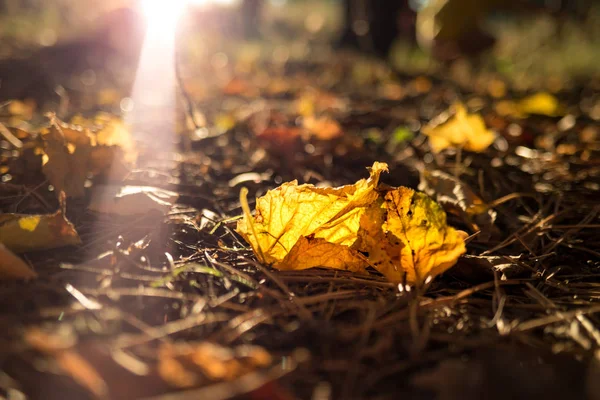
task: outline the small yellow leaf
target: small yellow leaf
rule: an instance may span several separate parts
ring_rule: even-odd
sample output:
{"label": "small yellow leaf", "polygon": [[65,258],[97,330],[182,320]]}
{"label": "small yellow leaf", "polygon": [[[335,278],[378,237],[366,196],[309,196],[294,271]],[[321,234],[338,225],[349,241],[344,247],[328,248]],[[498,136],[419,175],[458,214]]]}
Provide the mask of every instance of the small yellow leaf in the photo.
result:
{"label": "small yellow leaf", "polygon": [[561,115],[559,102],[557,98],[550,94],[545,92],[540,92],[522,99],[518,103],[518,109],[522,114],[529,115],[536,114],[538,115],[555,116]]}
{"label": "small yellow leaf", "polygon": [[495,141],[495,134],[486,128],[483,118],[478,114],[468,114],[466,108],[461,104],[454,105],[455,113],[452,117],[441,123],[434,121],[423,128],[423,133],[428,136],[432,151],[437,152],[450,147],[458,147],[469,151],[478,152],[484,151]]}
{"label": "small yellow leaf", "polygon": [[516,118],[525,118],[530,115],[542,115],[552,117],[562,116],[564,113],[563,107],[555,96],[545,92],[540,92],[526,97],[518,101],[514,101],[506,100],[498,102],[495,106],[495,109],[498,114],[504,116],[512,116]]}
{"label": "small yellow leaf", "polygon": [[234,128],[236,124],[236,120],[232,115],[228,114],[218,114],[215,119],[214,124],[220,131],[225,132],[230,130]]}
{"label": "small yellow leaf", "polygon": [[335,188],[318,188],[310,184],[298,185],[297,181],[285,183],[278,188],[270,191],[264,196],[258,199],[256,205],[256,214],[253,218],[247,209],[244,218],[238,222],[237,230],[252,247],[260,261],[276,267],[283,261],[301,237],[307,237],[311,235],[315,238],[321,238],[333,244],[351,247],[356,240],[361,216],[364,211],[379,196],[375,190],[378,184],[380,174],[387,169],[387,164],[375,162],[370,171],[370,178],[359,180],[356,184]]}
{"label": "small yellow leaf", "polygon": [[55,248],[72,245],[77,245],[81,243],[80,239],[72,224],[64,216],[60,210],[54,214],[40,215],[4,214],[0,214],[0,244],[17,253]]}
{"label": "small yellow leaf", "polygon": [[[433,278],[453,266],[466,250],[464,241],[466,234],[446,225],[446,215],[442,208],[426,195],[408,188],[401,187],[395,190],[389,191],[385,196],[384,202],[387,212],[387,217],[381,228],[387,239],[386,251],[381,254],[382,261],[387,262],[387,268],[380,270],[390,281],[404,283],[420,286],[429,278]],[[396,268],[390,268],[389,265],[396,265]],[[369,254],[371,259],[371,252],[368,248]],[[379,260],[372,260],[374,264]]]}

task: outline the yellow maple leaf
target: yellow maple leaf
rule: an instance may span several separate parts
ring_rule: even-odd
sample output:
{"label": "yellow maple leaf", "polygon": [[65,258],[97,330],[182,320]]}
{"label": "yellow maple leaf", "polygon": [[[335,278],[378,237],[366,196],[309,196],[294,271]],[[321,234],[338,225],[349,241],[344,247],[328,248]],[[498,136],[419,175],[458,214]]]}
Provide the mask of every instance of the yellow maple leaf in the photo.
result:
{"label": "yellow maple leaf", "polygon": [[481,152],[487,149],[495,141],[495,134],[486,128],[483,118],[478,114],[468,114],[466,108],[461,103],[454,106],[455,114],[449,118],[445,115],[441,116],[440,120],[445,120],[442,122],[435,120],[422,129],[423,133],[428,136],[431,147],[434,152],[438,152],[449,147],[457,147],[462,148],[468,151]]}
{"label": "yellow maple leaf", "polygon": [[[387,164],[375,162],[370,170],[370,179],[361,179],[353,185],[348,185],[337,188],[318,188],[310,184],[298,185],[297,181],[285,183],[257,200],[256,213],[252,218],[243,191],[241,197],[244,210],[244,218],[238,222],[237,230],[252,247],[259,260],[276,268],[295,269],[309,268],[322,262],[331,268],[338,268],[360,270],[362,264],[356,260],[351,260],[353,252],[340,249],[339,261],[326,261],[324,255],[332,253],[335,249],[322,241],[348,248],[356,242],[362,213],[380,196],[376,191],[380,174],[387,169]],[[315,258],[299,257],[301,253],[309,254]],[[306,238],[296,245],[302,237]]]}
{"label": "yellow maple leaf", "polygon": [[450,268],[466,250],[464,241],[466,234],[446,225],[446,215],[441,206],[425,194],[403,187],[386,192],[382,205],[386,212],[385,223],[372,217],[377,213],[366,214],[362,222],[369,239],[365,241],[365,233],[361,234],[363,241],[363,251],[369,252],[369,259],[373,266],[393,282],[410,284],[419,286]]}
{"label": "yellow maple leaf", "polygon": [[425,194],[403,187],[395,189],[377,187],[380,173],[388,170],[385,163],[375,163],[371,169],[371,176],[352,185],[328,189],[316,188],[312,185],[299,185],[295,182],[286,183],[257,200],[256,215],[252,217],[245,197],[248,191],[242,191],[241,199],[244,216],[238,223],[237,230],[252,247],[259,260],[281,270],[301,270],[316,267],[346,270],[364,273],[367,266],[372,266],[392,282],[419,286],[453,266],[466,250],[464,240],[467,234],[446,225],[446,215],[441,206]]}

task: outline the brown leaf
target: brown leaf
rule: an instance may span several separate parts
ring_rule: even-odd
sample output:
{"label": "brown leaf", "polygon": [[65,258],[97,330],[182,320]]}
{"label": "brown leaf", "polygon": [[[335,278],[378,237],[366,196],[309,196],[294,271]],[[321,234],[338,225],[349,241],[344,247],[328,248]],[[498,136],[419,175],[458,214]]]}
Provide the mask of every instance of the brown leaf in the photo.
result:
{"label": "brown leaf", "polygon": [[45,153],[43,171],[46,176],[55,189],[57,193],[64,192],[69,196],[76,197],[82,197],[84,194],[84,184],[87,177],[89,166],[89,162],[92,146],[92,137],[88,131],[80,130],[76,130],[66,126],[62,126],[55,116],[51,115],[50,128],[43,135],[45,146]]}
{"label": "brown leaf", "polygon": [[91,364],[74,350],[75,340],[70,336],[64,336],[59,333],[55,334],[49,334],[36,328],[32,328],[27,330],[24,337],[26,342],[36,350],[52,357],[61,369],[80,385],[88,389],[98,398],[107,398],[108,394],[108,388],[105,381]]}
{"label": "brown leaf", "polygon": [[72,245],[77,245],[81,243],[79,236],[74,227],[66,218],[61,210],[53,214],[41,215],[9,214],[0,214],[0,242],[9,249],[17,253],[32,251],[49,249]]}
{"label": "brown leaf", "polygon": [[133,215],[145,214],[152,211],[155,211],[163,215],[167,213],[179,197],[177,193],[162,189],[148,186],[138,186],[96,185],[94,189],[88,209],[98,212],[128,216]]}
{"label": "brown leaf", "polygon": [[269,366],[272,362],[272,357],[266,350],[257,346],[239,346],[235,348],[229,348],[208,342],[187,342],[176,344],[164,344],[159,350],[159,374],[166,382],[176,387],[191,387],[200,384],[200,373],[205,377],[213,381],[230,381],[238,378],[257,369]]}
{"label": "brown leaf", "polygon": [[37,274],[20,258],[15,255],[10,251],[0,242],[0,280],[15,279],[29,279],[36,278]]}

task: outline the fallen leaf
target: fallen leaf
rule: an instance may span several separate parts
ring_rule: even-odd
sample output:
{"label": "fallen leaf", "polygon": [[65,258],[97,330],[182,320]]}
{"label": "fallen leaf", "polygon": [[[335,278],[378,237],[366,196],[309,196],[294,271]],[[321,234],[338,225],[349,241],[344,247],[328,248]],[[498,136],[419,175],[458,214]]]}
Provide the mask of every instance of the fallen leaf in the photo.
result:
{"label": "fallen leaf", "polygon": [[15,253],[49,249],[60,247],[80,244],[81,241],[74,227],[66,218],[62,210],[60,210],[53,214],[39,215],[9,214],[0,214],[0,243]]}
{"label": "fallen leaf", "polygon": [[11,116],[10,121],[10,125],[18,125],[22,121],[28,121],[32,119],[37,106],[33,100],[29,99],[25,101],[14,100],[10,101],[7,108],[8,112]]}
{"label": "fallen leaf", "polygon": [[137,159],[137,152],[134,139],[131,134],[130,127],[120,118],[104,112],[100,112],[90,120],[77,116],[73,118],[72,123],[89,130],[95,137],[95,144],[99,147],[103,146],[110,147],[117,147],[122,150],[124,160],[129,163],[133,164]]}
{"label": "fallen leaf", "polygon": [[20,258],[18,257],[9,250],[0,242],[0,280],[15,279],[29,279],[36,278],[37,274]]}
{"label": "fallen leaf", "polygon": [[466,108],[461,104],[457,104],[453,106],[455,115],[449,116],[449,113],[445,113],[438,117],[422,129],[423,133],[429,137],[429,142],[433,152],[439,152],[450,147],[462,148],[468,151],[479,152],[485,151],[495,140],[495,134],[486,128],[483,118],[478,114],[468,114]]}
{"label": "fallen leaf", "polygon": [[201,368],[204,373],[210,378],[214,380],[231,380],[236,378],[257,368],[267,366],[272,363],[272,357],[267,351],[260,347],[256,346],[239,346],[234,349],[227,348],[208,342],[204,342],[193,347],[193,351],[189,355],[194,364]]}
{"label": "fallen leaf", "polygon": [[294,152],[301,147],[301,138],[303,130],[295,125],[295,121],[290,121],[287,116],[277,112],[266,111],[259,111],[250,116],[247,122],[250,129],[260,141],[261,145],[268,149],[278,153],[289,154]]}
{"label": "fallen leaf", "polygon": [[230,381],[261,368],[270,366],[273,361],[271,355],[261,347],[243,345],[233,348],[227,348],[211,342],[186,342],[188,343],[166,344],[162,345],[159,350],[159,358],[158,373],[164,380],[172,386],[182,388],[197,386],[200,382],[201,377],[205,377],[213,381]]}
{"label": "fallen leaf", "polygon": [[[370,178],[359,180],[356,184],[333,188],[318,188],[310,184],[298,185],[297,181],[285,183],[278,188],[270,191],[264,196],[257,200],[255,217],[251,216],[246,201],[244,218],[238,222],[237,230],[252,247],[260,261],[278,268],[301,237],[307,237],[324,239],[330,243],[350,247],[356,241],[361,215],[370,204],[376,200],[379,195],[375,190],[378,184],[380,174],[387,169],[387,164],[375,162],[370,171]],[[289,268],[289,262],[285,262],[284,267]],[[307,247],[301,244],[301,250]]]}
{"label": "fallen leaf", "polygon": [[295,107],[298,114],[304,117],[307,117],[327,111],[336,111],[345,109],[348,106],[346,101],[331,93],[310,88],[302,92],[302,93],[295,102]]}
{"label": "fallen leaf", "polygon": [[92,138],[88,131],[81,129],[77,129],[60,124],[56,117],[52,115],[50,117],[50,128],[42,132],[42,136],[45,144],[42,170],[50,182],[54,187],[57,193],[64,192],[69,196],[76,197],[82,197],[84,194],[84,183],[87,178],[88,166],[92,145]]}
{"label": "fallen leaf", "polygon": [[24,338],[29,345],[36,350],[52,357],[59,367],[79,384],[89,390],[98,398],[107,398],[108,392],[108,388],[105,381],[91,364],[74,349],[75,343],[71,337],[64,337],[59,334],[49,334],[37,328],[31,328],[25,332]]}
{"label": "fallen leaf", "polygon": [[419,94],[423,94],[429,92],[433,86],[433,85],[430,79],[424,76],[420,76],[416,78],[411,82],[411,85],[414,91]]}
{"label": "fallen leaf", "polygon": [[230,114],[225,113],[221,113],[216,116],[214,121],[214,125],[218,128],[218,130],[222,132],[226,132],[232,129],[236,126],[236,120],[234,116]]}
{"label": "fallen leaf", "polygon": [[[86,179],[91,176],[106,175],[112,180],[121,180],[129,171],[128,166],[135,162],[137,155],[134,149],[134,145],[126,127],[117,118],[102,114],[97,115],[95,122],[87,121],[79,117],[75,117],[74,121],[89,125],[96,129],[95,135],[88,127],[72,124],[67,124],[50,114],[50,127],[41,131],[45,146],[43,160],[43,172],[54,187],[57,193],[64,192],[71,197],[82,197],[85,193],[84,189]],[[100,129],[98,124],[104,124]]]}
{"label": "fallen leaf", "polygon": [[106,88],[99,91],[96,96],[98,105],[109,106],[116,105],[121,101],[124,96],[117,90],[113,88]]}
{"label": "fallen leaf", "polygon": [[464,255],[452,272],[452,274],[467,282],[480,281],[492,279],[497,272],[502,279],[512,279],[532,271],[526,267],[522,255],[516,256],[488,256]]}
{"label": "fallen leaf", "polygon": [[307,237],[301,236],[283,260],[278,264],[277,268],[281,270],[300,270],[318,267],[343,270],[347,270],[355,272],[364,272],[365,268],[368,264],[365,257],[357,251],[346,246],[332,243],[322,238],[316,238],[312,235]]}
{"label": "fallen leaf", "polygon": [[533,114],[551,116],[557,116],[562,115],[560,103],[557,98],[550,94],[545,92],[542,92],[526,97],[518,102],[518,110],[525,115],[531,115]]}
{"label": "fallen leaf", "polygon": [[191,388],[198,384],[199,378],[197,374],[186,369],[180,361],[170,357],[160,357],[158,364],[158,373],[165,382],[173,387],[182,388]]}
{"label": "fallen leaf", "polygon": [[440,170],[432,170],[420,169],[420,178],[419,189],[433,198],[439,203],[450,213],[460,216],[464,221],[468,225],[472,228],[474,232],[480,231],[479,240],[487,240],[493,235],[498,233],[498,229],[494,226],[497,214],[495,210],[487,205],[469,186],[456,177],[444,172]]}
{"label": "fallen leaf", "polygon": [[514,101],[506,100],[498,102],[495,106],[495,109],[498,114],[502,116],[512,116],[518,118],[525,118],[531,115],[542,115],[551,117],[555,117],[564,115],[564,111],[562,106],[556,97],[546,92],[540,92],[526,97],[518,101]]}
{"label": "fallen leaf", "polygon": [[446,215],[442,208],[425,194],[403,187],[385,193],[384,203],[387,214],[386,221],[381,228],[389,244],[385,252],[381,253],[381,258],[374,260],[370,249],[366,249],[369,253],[369,257],[374,266],[392,282],[405,283],[419,286],[450,268],[455,264],[460,256],[466,252],[464,240],[467,234],[448,226],[446,222]]}
{"label": "fallen leaf", "polygon": [[367,266],[372,266],[393,282],[420,286],[451,267],[466,250],[464,240],[468,234],[446,225],[446,215],[441,206],[425,194],[403,187],[398,188],[378,187],[379,175],[388,168],[386,164],[376,162],[371,169],[369,179],[362,179],[355,184],[336,188],[317,188],[312,185],[298,185],[296,181],[285,183],[257,200],[255,217],[251,216],[246,197],[248,191],[243,189],[240,198],[244,212],[243,219],[238,222],[237,230],[252,247],[259,261],[281,270],[299,270],[317,267],[347,270],[364,273]]}
{"label": "fallen leaf", "polygon": [[331,140],[336,138],[342,136],[343,133],[340,124],[335,120],[329,117],[324,116],[320,117],[309,116],[303,118],[303,125],[306,130],[313,136],[319,139],[324,140]]}
{"label": "fallen leaf", "polygon": [[222,90],[224,95],[234,95],[248,97],[254,97],[259,95],[259,91],[257,87],[251,83],[242,79],[238,78],[233,78],[224,86]]}
{"label": "fallen leaf", "polygon": [[177,193],[159,188],[147,186],[132,186],[102,185],[96,185],[94,189],[88,209],[96,212],[126,216],[144,214],[154,211],[164,215],[168,212],[179,197]]}

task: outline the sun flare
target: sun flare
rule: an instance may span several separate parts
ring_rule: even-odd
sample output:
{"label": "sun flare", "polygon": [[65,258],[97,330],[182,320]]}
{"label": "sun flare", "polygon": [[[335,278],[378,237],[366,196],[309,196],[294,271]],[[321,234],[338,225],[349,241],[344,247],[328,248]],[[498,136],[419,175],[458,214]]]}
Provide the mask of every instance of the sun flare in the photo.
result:
{"label": "sun flare", "polygon": [[178,22],[188,4],[188,0],[176,0],[172,1],[156,0],[142,0],[142,9],[148,24],[148,33],[151,34],[157,32],[165,34],[170,34],[175,31]]}

